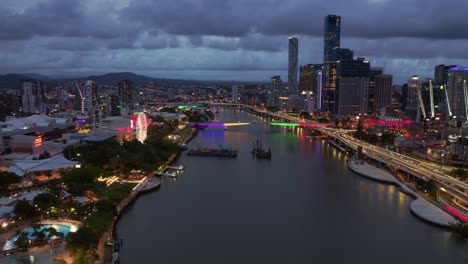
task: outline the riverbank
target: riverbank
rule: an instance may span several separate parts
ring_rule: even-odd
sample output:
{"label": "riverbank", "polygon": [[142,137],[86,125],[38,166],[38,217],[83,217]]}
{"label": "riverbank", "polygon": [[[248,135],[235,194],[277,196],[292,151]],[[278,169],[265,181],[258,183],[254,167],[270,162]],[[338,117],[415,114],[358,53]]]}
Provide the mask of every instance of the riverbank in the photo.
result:
{"label": "riverbank", "polygon": [[[156,171],[156,173],[148,177],[141,183],[123,200],[119,204],[116,209],[116,216],[115,216],[110,229],[100,238],[97,249],[97,254],[99,255],[99,259],[95,263],[99,264],[103,264],[109,261],[111,257],[112,253],[107,255],[106,252],[106,245],[107,241],[111,240],[115,240],[115,229],[116,225],[122,214],[128,206],[132,204],[141,194],[153,191],[159,189],[161,185],[161,181],[155,176],[159,174]],[[168,166],[172,164],[180,155],[182,150],[180,150],[176,153],[172,154],[164,164],[163,168]],[[188,143],[197,135],[198,131],[195,129],[192,129],[191,133],[183,140],[181,141],[184,145]]]}
{"label": "riverbank", "polygon": [[406,194],[414,198],[410,205],[410,209],[413,214],[419,218],[429,223],[444,227],[450,227],[450,222],[456,222],[456,219],[431,202],[424,198],[409,186],[399,181],[390,173],[384,170],[371,165],[363,161],[357,160],[348,160],[348,168],[352,171],[360,175],[370,179],[398,186],[401,192]]}

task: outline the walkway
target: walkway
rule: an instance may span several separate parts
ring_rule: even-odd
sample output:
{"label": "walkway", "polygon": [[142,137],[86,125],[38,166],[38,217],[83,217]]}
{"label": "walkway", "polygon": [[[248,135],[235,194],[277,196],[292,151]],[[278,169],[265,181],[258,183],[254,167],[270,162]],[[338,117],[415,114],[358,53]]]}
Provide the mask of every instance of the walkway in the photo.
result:
{"label": "walkway", "polygon": [[402,192],[411,196],[416,199],[411,202],[410,207],[411,212],[420,218],[434,224],[445,227],[450,227],[450,222],[456,222],[455,218],[450,215],[435,205],[423,198],[417,193],[408,188],[406,185],[395,179],[392,174],[384,170],[371,165],[363,161],[350,160],[348,163],[348,167],[354,172],[365,177],[382,182],[393,184],[399,186]]}

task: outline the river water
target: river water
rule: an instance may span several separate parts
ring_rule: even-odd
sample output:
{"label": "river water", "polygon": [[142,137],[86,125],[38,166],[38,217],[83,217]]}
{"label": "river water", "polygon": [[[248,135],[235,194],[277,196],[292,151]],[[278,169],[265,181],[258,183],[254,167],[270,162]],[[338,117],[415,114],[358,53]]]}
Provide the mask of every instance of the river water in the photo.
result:
{"label": "river water", "polygon": [[[175,180],[164,179],[160,190],[141,196],[123,215],[117,226],[118,239],[123,239],[121,258],[122,264],[139,263],[205,263],[384,263],[433,263],[468,264],[468,243],[456,239],[450,232],[423,222],[411,214],[409,207],[412,198],[400,193],[396,187],[375,182],[359,176],[348,170],[345,155],[321,140],[307,142],[300,128],[289,132],[287,128],[271,127],[261,119],[245,112],[221,109],[217,117],[220,121],[233,122],[253,122],[247,126],[231,127],[226,131],[219,128],[211,128],[200,133],[190,142],[189,147],[206,146],[216,147],[220,144],[239,150],[237,159],[227,159],[207,157],[189,157],[183,154],[177,163],[186,166],[186,171]],[[255,160],[251,155],[252,141],[262,139],[264,147],[272,149],[272,160]]]}

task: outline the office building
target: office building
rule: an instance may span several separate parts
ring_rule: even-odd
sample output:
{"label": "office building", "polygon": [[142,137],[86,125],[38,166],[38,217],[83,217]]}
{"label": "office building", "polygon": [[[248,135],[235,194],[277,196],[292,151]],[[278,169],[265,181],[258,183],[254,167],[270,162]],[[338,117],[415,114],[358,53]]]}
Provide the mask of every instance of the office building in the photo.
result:
{"label": "office building", "polygon": [[443,85],[447,84],[448,78],[448,76],[450,69],[456,67],[456,65],[444,65],[443,64],[435,66],[434,71],[434,84]]}
{"label": "office building", "polygon": [[282,87],[282,81],[280,76],[274,76],[271,78],[272,84],[272,85],[269,93],[267,105],[270,106],[280,107],[280,103],[279,99]]}
{"label": "office building", "polygon": [[321,110],[326,111],[333,112],[335,105],[335,94],[337,87],[337,62],[328,62],[324,64],[325,72],[321,75],[323,75],[323,85],[322,94],[321,99],[322,97]]}
{"label": "office building", "polygon": [[83,87],[83,92],[82,90],[83,95],[84,107],[85,112],[89,115],[94,115],[92,114],[97,112],[96,107],[98,106],[98,102],[97,85],[95,81],[91,80],[87,80],[84,86]]}
{"label": "office building", "polygon": [[[380,113],[380,110],[385,107],[392,104],[392,84],[393,76],[391,75],[383,74],[379,74],[374,77],[375,82],[374,97],[374,104],[375,110],[372,112],[379,113]],[[369,87],[370,89],[370,84]]]}
{"label": "office building", "polygon": [[321,101],[322,85],[322,74],[323,64],[308,64],[300,67],[300,92],[305,98],[305,107],[310,113],[314,110],[319,110],[321,109],[320,105]]}
{"label": "office building", "polygon": [[324,63],[337,61],[340,58],[338,57],[340,46],[341,24],[341,17],[334,15],[326,15],[324,23],[324,56],[323,61]]}
{"label": "office building", "polygon": [[22,81],[21,90],[21,98],[22,112],[26,114],[45,114],[44,97],[44,85],[42,82],[34,80],[26,80]]}
{"label": "office building", "polygon": [[369,93],[368,112],[371,113],[375,113],[379,111],[379,109],[375,107],[375,98],[376,80],[376,76],[382,74],[383,72],[383,68],[377,67],[372,67],[369,72]]}
{"label": "office building", "polygon": [[237,103],[239,98],[238,93],[238,86],[236,85],[232,85],[231,88],[231,100],[233,103]]}
{"label": "office building", "polygon": [[121,108],[120,101],[120,97],[116,95],[111,95],[110,98],[110,115],[113,116],[120,116],[121,114],[120,110]]}
{"label": "office building", "polygon": [[448,97],[450,105],[450,109],[453,117],[458,121],[464,122],[468,121],[468,92],[467,88],[468,76],[468,67],[462,67],[459,66],[451,68],[448,74],[448,82],[447,89]]}
{"label": "office building", "polygon": [[421,112],[418,93],[422,92],[421,91],[421,81],[417,75],[413,75],[412,80],[411,78],[408,82],[407,95],[405,111],[405,116],[414,121],[420,121],[421,113]]}
{"label": "office building", "polygon": [[129,80],[120,80],[118,84],[118,91],[120,102],[126,109],[133,110],[135,106],[135,93],[133,83]]}
{"label": "office building", "polygon": [[364,58],[358,58],[355,60],[342,60],[337,63],[337,88],[334,95],[335,99],[334,108],[333,112],[337,114],[344,115],[364,113],[367,113],[368,109],[369,74],[370,66],[369,61],[364,60]]}
{"label": "office building", "polygon": [[288,85],[289,95],[298,95],[298,45],[299,39],[296,37],[290,37],[289,40],[289,45],[288,66]]}

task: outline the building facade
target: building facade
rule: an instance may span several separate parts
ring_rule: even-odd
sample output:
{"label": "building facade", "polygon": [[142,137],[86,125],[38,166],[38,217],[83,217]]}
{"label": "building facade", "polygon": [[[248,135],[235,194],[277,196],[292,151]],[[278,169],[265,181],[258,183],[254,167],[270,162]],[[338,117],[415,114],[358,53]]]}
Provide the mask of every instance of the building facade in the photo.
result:
{"label": "building facade", "polygon": [[324,21],[324,55],[323,62],[325,63],[330,62],[334,62],[339,60],[340,39],[341,31],[341,17],[334,15],[326,15]]}
{"label": "building facade", "polygon": [[456,65],[444,65],[443,64],[435,66],[434,71],[434,83],[436,84],[443,85],[447,84],[448,80],[448,77],[450,69],[456,67]]}
{"label": "building facade", "polygon": [[34,80],[26,80],[22,81],[21,90],[21,98],[22,112],[26,114],[45,114],[44,99],[44,85],[42,82]]}
{"label": "building facade", "polygon": [[405,110],[405,115],[409,118],[414,121],[419,121],[421,115],[421,111],[419,103],[418,94],[421,90],[421,81],[417,75],[413,75],[412,79],[408,80],[407,95]]}
{"label": "building facade", "polygon": [[288,65],[288,85],[289,95],[298,95],[298,89],[299,91],[298,82],[298,47],[299,41],[298,37],[290,37],[288,42],[289,44]]}
{"label": "building facade", "polygon": [[[393,75],[381,74],[380,75],[376,75],[374,81],[375,79],[374,98],[374,108],[375,108],[373,112],[378,113],[380,113],[380,110],[385,107],[392,104],[392,87]],[[370,81],[369,88],[371,83]],[[370,95],[370,90],[369,93]]]}
{"label": "building facade", "polygon": [[281,91],[282,85],[282,81],[280,76],[273,76],[271,79],[272,85],[271,83],[271,88],[269,94],[267,102],[267,106],[274,106],[279,108],[280,106],[280,99],[279,99]]}
{"label": "building facade", "polygon": [[237,103],[239,98],[238,91],[238,86],[236,85],[232,85],[231,88],[231,100],[233,103]]}
{"label": "building facade", "polygon": [[124,107],[129,110],[133,110],[135,107],[135,92],[133,84],[131,81],[126,79],[127,80],[123,80],[119,81],[118,86],[118,92],[120,103]]}
{"label": "building facade", "polygon": [[457,66],[450,69],[448,76],[448,81],[447,90],[450,107],[451,112],[453,117],[458,121],[464,122],[468,121],[468,92],[467,88],[468,76],[468,67],[463,67]]}

